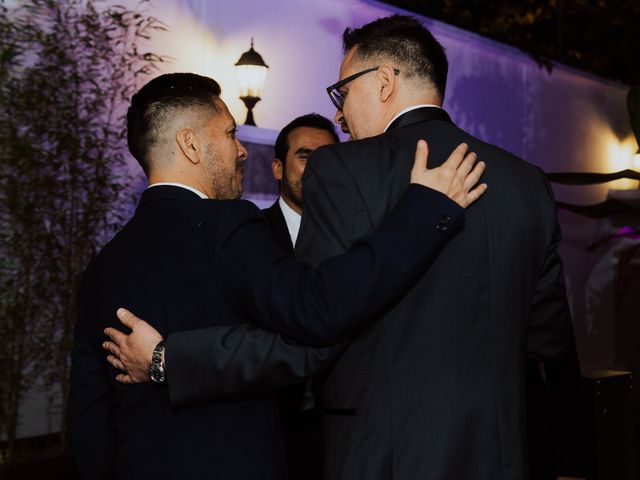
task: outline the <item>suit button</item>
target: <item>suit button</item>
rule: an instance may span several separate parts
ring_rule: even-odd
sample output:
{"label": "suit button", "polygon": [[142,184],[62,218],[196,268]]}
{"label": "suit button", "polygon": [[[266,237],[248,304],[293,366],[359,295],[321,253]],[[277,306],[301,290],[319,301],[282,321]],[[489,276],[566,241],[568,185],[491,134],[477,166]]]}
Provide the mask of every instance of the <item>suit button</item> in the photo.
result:
{"label": "suit button", "polygon": [[442,232],[444,232],[448,230],[448,226],[445,224],[442,223],[436,226],[437,231]]}
{"label": "suit button", "polygon": [[451,217],[447,215],[443,215],[440,220],[440,224],[442,225],[446,225],[450,223],[451,219]]}

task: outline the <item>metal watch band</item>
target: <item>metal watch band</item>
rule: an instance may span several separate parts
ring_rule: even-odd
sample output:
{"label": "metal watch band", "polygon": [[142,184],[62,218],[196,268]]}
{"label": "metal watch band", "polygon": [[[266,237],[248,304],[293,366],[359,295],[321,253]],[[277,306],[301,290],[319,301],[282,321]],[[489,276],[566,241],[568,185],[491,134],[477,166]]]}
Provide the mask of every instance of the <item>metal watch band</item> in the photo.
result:
{"label": "metal watch band", "polygon": [[151,364],[149,368],[149,376],[152,381],[156,383],[164,383],[165,379],[165,373],[164,364],[162,360],[162,354],[165,348],[165,341],[163,340],[156,345],[152,354],[152,359]]}

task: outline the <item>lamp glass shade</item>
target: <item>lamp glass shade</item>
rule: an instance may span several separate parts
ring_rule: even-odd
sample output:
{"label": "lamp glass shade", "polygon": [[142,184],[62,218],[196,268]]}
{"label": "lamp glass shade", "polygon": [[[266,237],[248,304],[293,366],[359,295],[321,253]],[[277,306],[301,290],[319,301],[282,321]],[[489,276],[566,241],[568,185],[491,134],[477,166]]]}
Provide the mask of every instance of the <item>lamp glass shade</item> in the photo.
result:
{"label": "lamp glass shade", "polygon": [[267,71],[267,67],[258,65],[236,65],[236,72],[240,93],[239,97],[261,97]]}

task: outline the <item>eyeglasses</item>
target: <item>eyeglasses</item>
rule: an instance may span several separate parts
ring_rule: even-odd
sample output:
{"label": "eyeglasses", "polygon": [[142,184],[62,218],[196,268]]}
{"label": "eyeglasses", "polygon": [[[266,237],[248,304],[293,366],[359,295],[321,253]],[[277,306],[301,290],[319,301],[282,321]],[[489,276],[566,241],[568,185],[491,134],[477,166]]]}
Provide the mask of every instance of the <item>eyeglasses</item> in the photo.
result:
{"label": "eyeglasses", "polygon": [[[331,100],[334,105],[338,110],[342,110],[344,104],[345,96],[338,90],[348,83],[365,74],[371,72],[378,70],[382,66],[377,66],[362,71],[345,78],[326,88],[328,94]],[[399,75],[400,71],[394,68],[394,74]]]}

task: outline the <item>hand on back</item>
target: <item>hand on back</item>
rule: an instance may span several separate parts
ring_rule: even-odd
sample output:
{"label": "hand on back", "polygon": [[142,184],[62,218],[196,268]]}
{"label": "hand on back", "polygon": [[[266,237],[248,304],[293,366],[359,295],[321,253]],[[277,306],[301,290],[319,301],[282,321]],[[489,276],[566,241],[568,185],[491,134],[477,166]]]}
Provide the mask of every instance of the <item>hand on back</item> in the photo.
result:
{"label": "hand on back", "polygon": [[468,207],[483,195],[488,187],[485,183],[477,184],[485,170],[485,164],[481,161],[476,163],[477,155],[472,152],[468,152],[468,145],[463,143],[458,146],[441,166],[432,169],[428,169],[428,147],[426,141],[420,139],[417,144],[414,163],[411,174],[411,183],[419,184],[436,190],[444,194],[464,208]]}

